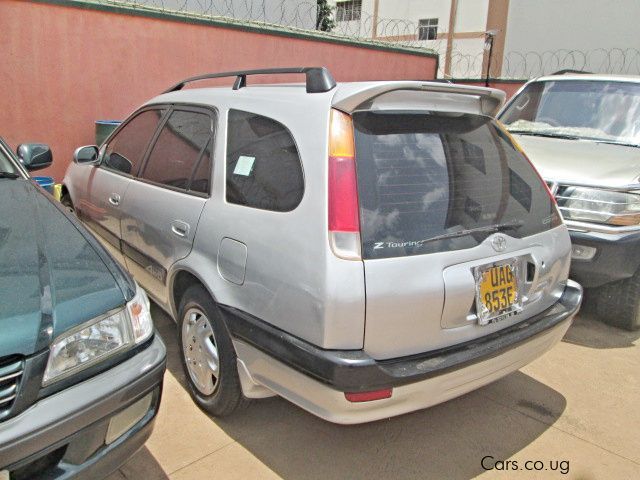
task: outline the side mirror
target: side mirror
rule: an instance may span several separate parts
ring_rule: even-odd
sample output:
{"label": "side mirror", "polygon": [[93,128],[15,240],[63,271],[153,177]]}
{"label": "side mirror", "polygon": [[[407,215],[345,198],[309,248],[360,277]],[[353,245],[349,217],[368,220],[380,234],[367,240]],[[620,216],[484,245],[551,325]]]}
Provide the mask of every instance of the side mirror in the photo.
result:
{"label": "side mirror", "polygon": [[90,146],[85,146],[77,148],[74,152],[73,157],[73,162],[80,164],[94,164],[94,165],[98,163],[98,147],[94,145]]}
{"label": "side mirror", "polygon": [[20,144],[17,149],[16,153],[22,165],[29,171],[39,170],[47,167],[51,165],[53,160],[51,151],[48,145],[36,143],[29,143],[27,144]]}

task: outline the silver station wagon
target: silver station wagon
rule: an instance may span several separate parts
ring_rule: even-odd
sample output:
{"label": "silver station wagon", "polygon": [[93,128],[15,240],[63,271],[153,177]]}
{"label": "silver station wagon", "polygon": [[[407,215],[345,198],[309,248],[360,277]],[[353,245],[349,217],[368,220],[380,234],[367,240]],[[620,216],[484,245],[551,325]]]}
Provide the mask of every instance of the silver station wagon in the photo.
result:
{"label": "silver station wagon", "polygon": [[[102,239],[151,296],[178,323],[178,340],[192,395],[200,407],[215,415],[229,414],[248,399],[279,395],[320,417],[336,423],[360,423],[402,414],[443,402],[491,382],[531,362],[562,339],[581,303],[582,287],[569,279],[571,242],[550,191],[510,136],[492,118],[505,98],[498,90],[416,81],[336,83],[324,67],[244,71],[204,75],[180,82],[133,113],[100,147],[79,147],[64,180],[64,201]],[[247,86],[247,76],[304,73],[306,83]],[[235,76],[233,87],[182,89],[188,82]]]}

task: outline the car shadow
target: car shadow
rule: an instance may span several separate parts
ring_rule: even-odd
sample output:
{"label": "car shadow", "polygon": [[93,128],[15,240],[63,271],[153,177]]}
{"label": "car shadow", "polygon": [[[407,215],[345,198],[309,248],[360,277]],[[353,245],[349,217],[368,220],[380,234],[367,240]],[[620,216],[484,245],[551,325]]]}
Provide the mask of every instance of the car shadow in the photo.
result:
{"label": "car shadow", "polygon": [[165,472],[154,456],[149,451],[144,445],[136,454],[134,454],[128,462],[119,468],[119,470],[105,480],[149,479],[158,480],[168,480],[169,476]]}
{"label": "car shadow", "polygon": [[598,316],[596,310],[596,299],[592,297],[589,290],[585,290],[585,295],[581,309],[578,315],[574,320],[572,325],[563,338],[564,342],[596,349],[604,349],[627,348],[634,347],[634,343],[640,338],[640,330],[636,331],[629,331],[606,324]]}
{"label": "car shadow", "polygon": [[[328,423],[278,397],[254,401],[244,410],[225,418],[210,418],[213,422],[275,473],[286,479],[329,479],[390,478],[417,479],[434,478],[469,479],[484,472],[481,462],[483,457],[491,456],[495,459],[507,459],[524,448],[545,432],[564,412],[567,402],[561,394],[521,372],[516,372],[493,384],[435,407],[389,419],[362,425],[344,426]],[[169,371],[186,390],[186,378],[181,365],[174,321],[156,308],[154,315],[157,327],[167,346]]]}

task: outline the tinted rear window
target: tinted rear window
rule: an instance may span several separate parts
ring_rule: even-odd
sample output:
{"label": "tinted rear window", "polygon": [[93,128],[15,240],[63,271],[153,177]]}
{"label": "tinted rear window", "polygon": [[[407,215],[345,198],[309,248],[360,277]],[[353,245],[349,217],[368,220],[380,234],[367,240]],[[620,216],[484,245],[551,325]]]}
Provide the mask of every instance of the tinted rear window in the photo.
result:
{"label": "tinted rear window", "polygon": [[463,249],[476,246],[493,233],[485,231],[442,240],[430,241],[435,237],[498,224],[517,225],[504,230],[505,234],[520,238],[544,231],[558,225],[559,217],[541,180],[525,158],[490,118],[479,115],[393,112],[356,112],[354,116],[357,170],[364,258],[385,258]]}

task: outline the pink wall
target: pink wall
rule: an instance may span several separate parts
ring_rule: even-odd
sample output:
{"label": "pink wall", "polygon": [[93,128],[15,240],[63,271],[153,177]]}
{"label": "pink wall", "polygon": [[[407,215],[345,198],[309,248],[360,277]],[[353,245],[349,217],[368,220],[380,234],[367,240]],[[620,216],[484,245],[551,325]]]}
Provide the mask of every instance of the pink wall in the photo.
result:
{"label": "pink wall", "polygon": [[24,141],[38,141],[52,145],[54,166],[37,174],[52,175],[60,182],[75,147],[94,142],[94,121],[101,119],[122,119],[142,103],[180,79],[204,72],[285,66],[327,66],[338,81],[377,79],[433,79],[437,62],[435,57],[304,38],[293,38],[280,35],[90,9],[28,1],[0,0],[0,25],[2,52],[0,63],[0,83],[2,90],[0,101],[0,134],[13,147]]}

